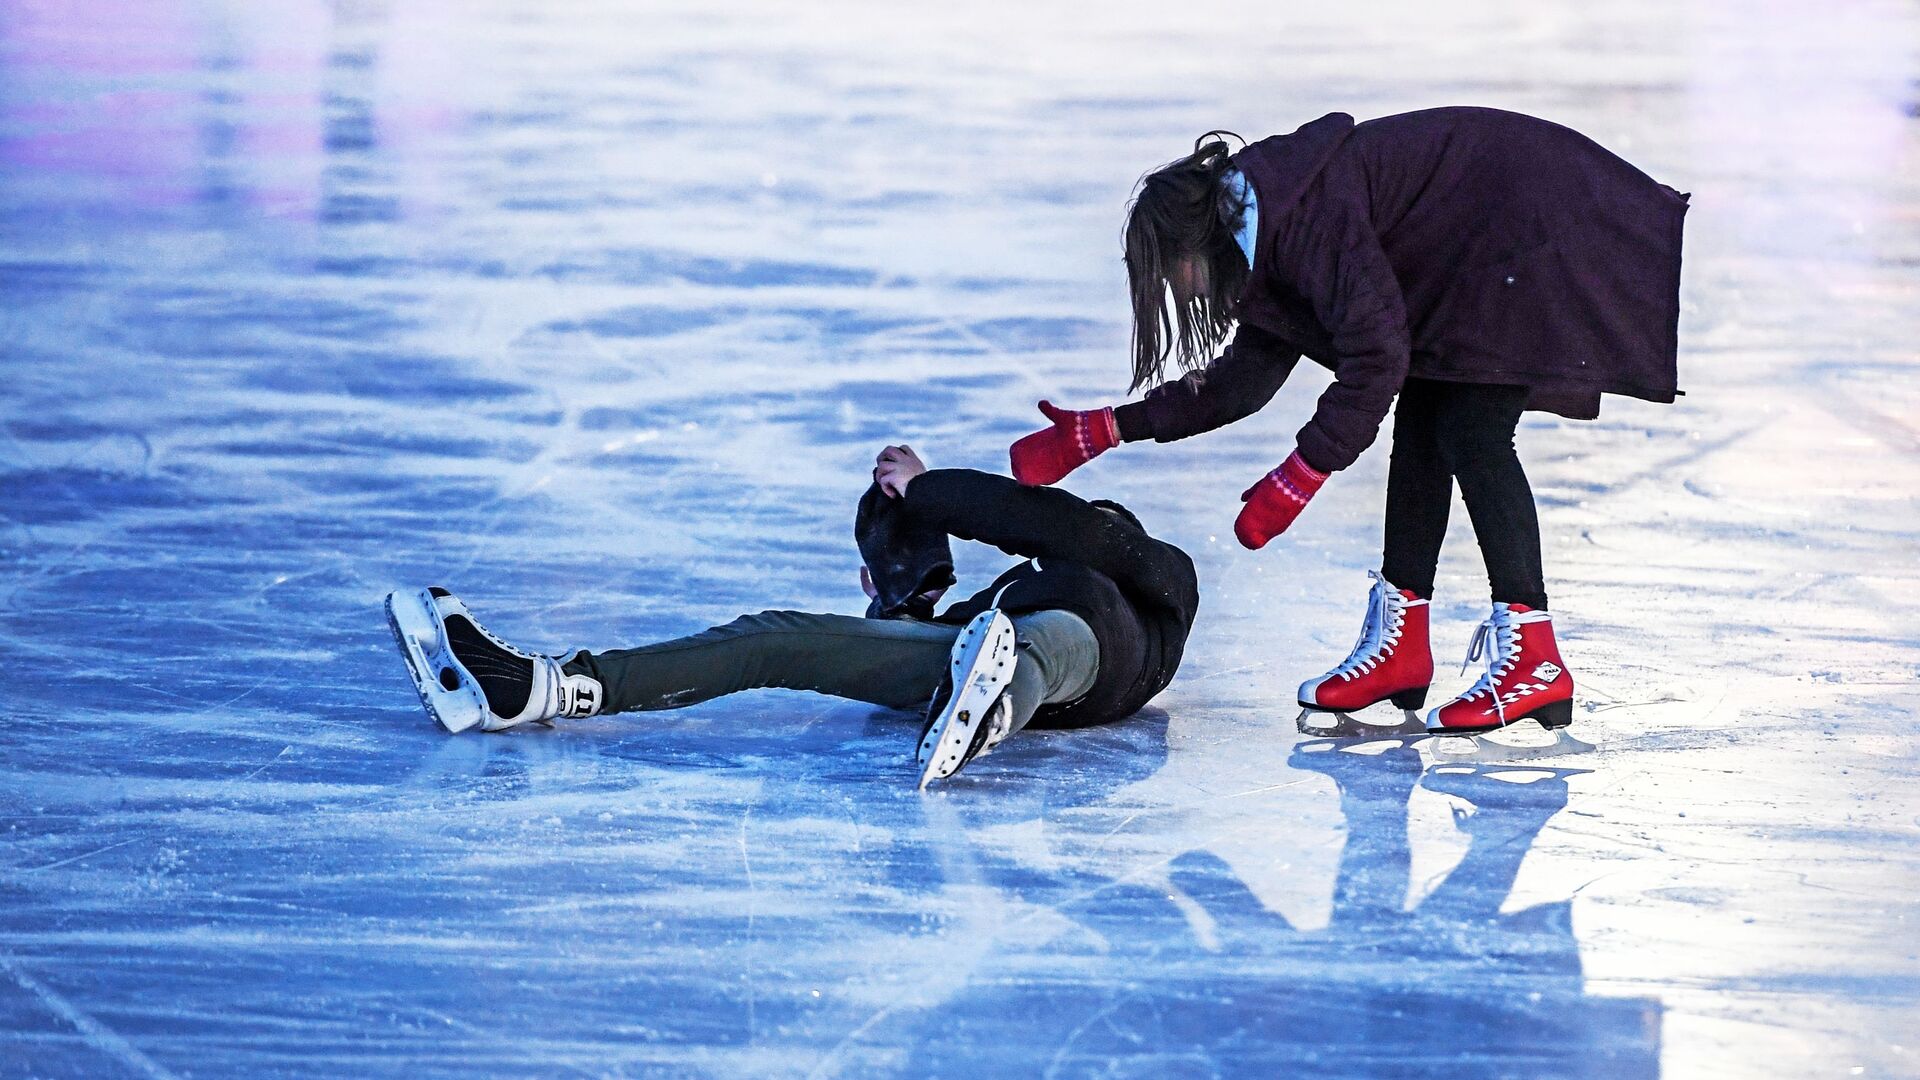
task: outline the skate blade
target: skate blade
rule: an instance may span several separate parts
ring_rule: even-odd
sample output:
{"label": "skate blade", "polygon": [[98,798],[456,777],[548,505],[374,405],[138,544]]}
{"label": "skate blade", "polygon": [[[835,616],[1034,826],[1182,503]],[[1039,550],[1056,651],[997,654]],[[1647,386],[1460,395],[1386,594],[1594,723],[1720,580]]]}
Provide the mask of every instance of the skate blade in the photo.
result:
{"label": "skate blade", "polygon": [[948,778],[959,770],[978,724],[989,723],[988,710],[1012,680],[1015,660],[1015,635],[1011,622],[997,610],[989,610],[976,617],[964,630],[951,660],[954,692],[918,747],[917,762],[923,766],[917,787],[923,791],[932,780]]}
{"label": "skate blade", "polygon": [[1513,730],[1509,728],[1493,729],[1504,736],[1499,739],[1488,738],[1493,732],[1456,735],[1435,731],[1430,742],[1435,760],[1450,763],[1491,763],[1529,761],[1586,754],[1597,750],[1596,745],[1576,738],[1567,727],[1548,732],[1548,742],[1513,741],[1508,737]]}
{"label": "skate blade", "polygon": [[1428,734],[1424,722],[1413,710],[1402,710],[1402,720],[1375,724],[1346,712],[1303,709],[1296,719],[1296,728],[1299,733],[1318,738],[1382,738]]}
{"label": "skate blade", "polygon": [[471,676],[452,658],[430,594],[424,588],[415,593],[392,592],[385,598],[387,619],[422,704],[429,716],[450,733],[459,733],[479,725],[486,714],[485,698]]}
{"label": "skate blade", "polygon": [[1324,755],[1347,755],[1363,758],[1383,758],[1397,750],[1414,747],[1426,737],[1419,734],[1404,733],[1397,735],[1381,735],[1368,738],[1316,738],[1299,741],[1293,746],[1288,763],[1300,768],[1299,763]]}

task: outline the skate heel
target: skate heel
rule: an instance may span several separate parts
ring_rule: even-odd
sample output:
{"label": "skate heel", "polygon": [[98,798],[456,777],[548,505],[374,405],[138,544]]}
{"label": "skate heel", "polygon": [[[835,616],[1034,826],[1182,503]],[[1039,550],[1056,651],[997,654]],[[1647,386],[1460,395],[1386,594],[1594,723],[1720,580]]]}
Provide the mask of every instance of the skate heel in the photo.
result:
{"label": "skate heel", "polygon": [[1544,706],[1534,712],[1531,718],[1536,719],[1543,728],[1549,731],[1554,731],[1568,727],[1572,721],[1572,699],[1567,699]]}
{"label": "skate heel", "polygon": [[[438,648],[439,634],[431,599],[425,592],[415,593],[392,592],[386,597],[386,612],[391,630],[412,665],[414,660],[431,654]],[[418,675],[425,676],[425,665],[423,660]]]}
{"label": "skate heel", "polygon": [[453,659],[443,634],[432,589],[413,593],[395,592],[388,594],[385,605],[388,622],[421,702],[431,717],[450,733],[458,733],[479,725],[487,714],[485,698],[477,683]]}
{"label": "skate heel", "polygon": [[1402,691],[1391,695],[1389,699],[1394,707],[1408,711],[1421,709],[1425,704],[1429,688],[1424,686],[1419,688]]}

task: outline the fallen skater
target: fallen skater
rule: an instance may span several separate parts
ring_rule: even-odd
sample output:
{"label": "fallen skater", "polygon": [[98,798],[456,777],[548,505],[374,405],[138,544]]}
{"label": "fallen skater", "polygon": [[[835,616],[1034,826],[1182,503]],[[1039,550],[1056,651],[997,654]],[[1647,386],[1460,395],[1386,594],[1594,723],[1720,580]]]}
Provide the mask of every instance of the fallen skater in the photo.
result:
{"label": "fallen skater", "polygon": [[[1136,712],[1168,684],[1179,665],[1199,598],[1193,562],[1180,548],[1150,536],[1126,508],[967,469],[930,470],[903,445],[881,452],[859,526],[870,617],[788,611],[764,611],[690,636],[628,649],[547,657],[523,651],[488,632],[453,594],[437,587],[388,595],[388,618],[427,711],[449,731],[499,730],[553,719],[679,708],[757,687],[806,690],[898,709],[927,708],[917,756],[922,784],[949,776],[1025,727],[1068,729],[1120,720]],[[952,578],[947,537],[985,542],[1026,560],[1001,574],[990,586],[934,616],[932,606]]]}
{"label": "fallen skater", "polygon": [[[1684,197],[1575,131],[1533,117],[1490,109],[1441,108],[1358,123],[1338,112],[1234,153],[1211,133],[1186,157],[1145,176],[1128,216],[1124,242],[1133,303],[1133,387],[1153,387],[1140,402],[1080,412],[1039,404],[1051,425],[1012,445],[1012,471],[1023,483],[1048,484],[1121,442],[1179,440],[1230,424],[1265,407],[1305,355],[1334,373],[1285,462],[1242,493],[1234,533],[1251,550],[1285,531],[1332,473],[1347,468],[1372,442],[1397,397],[1381,559],[1358,643],[1343,662],[1299,687],[1303,731],[1313,713],[1344,714],[1390,700],[1415,727],[1434,675],[1427,616],[1456,480],[1489,574],[1492,605],[1468,656],[1488,665],[1477,683],[1426,715],[1424,728],[1439,734],[1475,734],[1531,718],[1552,731],[1571,723],[1574,687],[1549,614],[1537,511],[1513,438],[1524,411],[1541,410],[1576,419],[1596,418],[1603,393],[1673,402]],[[1161,383],[1169,354],[1187,373]]]}

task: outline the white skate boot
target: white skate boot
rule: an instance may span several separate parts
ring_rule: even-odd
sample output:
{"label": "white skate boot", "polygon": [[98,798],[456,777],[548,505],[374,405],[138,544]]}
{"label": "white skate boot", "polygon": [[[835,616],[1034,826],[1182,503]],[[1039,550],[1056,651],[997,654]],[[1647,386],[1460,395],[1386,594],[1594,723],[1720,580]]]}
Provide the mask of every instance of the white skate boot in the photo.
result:
{"label": "white skate boot", "polygon": [[460,600],[445,589],[432,587],[414,592],[391,592],[385,601],[388,621],[426,711],[448,732],[457,733],[475,727],[494,732],[527,723],[594,716],[599,712],[603,691],[598,680],[564,673],[560,658],[526,653],[506,643],[481,626]]}
{"label": "white skate boot", "polygon": [[953,646],[947,678],[933,700],[918,748],[917,761],[922,768],[919,786],[923,790],[931,780],[949,778],[976,757],[983,756],[1011,733],[1012,709],[1008,694],[1016,663],[1016,636],[1010,620],[995,608],[978,614],[963,630]]}

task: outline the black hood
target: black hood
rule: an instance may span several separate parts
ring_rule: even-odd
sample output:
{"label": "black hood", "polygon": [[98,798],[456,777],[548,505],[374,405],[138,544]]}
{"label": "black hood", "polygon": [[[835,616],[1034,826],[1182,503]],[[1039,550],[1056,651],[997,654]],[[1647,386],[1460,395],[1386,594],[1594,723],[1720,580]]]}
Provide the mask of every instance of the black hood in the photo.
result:
{"label": "black hood", "polygon": [[943,530],[904,512],[901,500],[888,496],[877,484],[871,485],[859,502],[854,531],[860,553],[878,594],[869,605],[868,616],[882,618],[901,616],[931,618],[933,601],[917,599],[924,593],[949,587],[956,581],[949,537]]}

